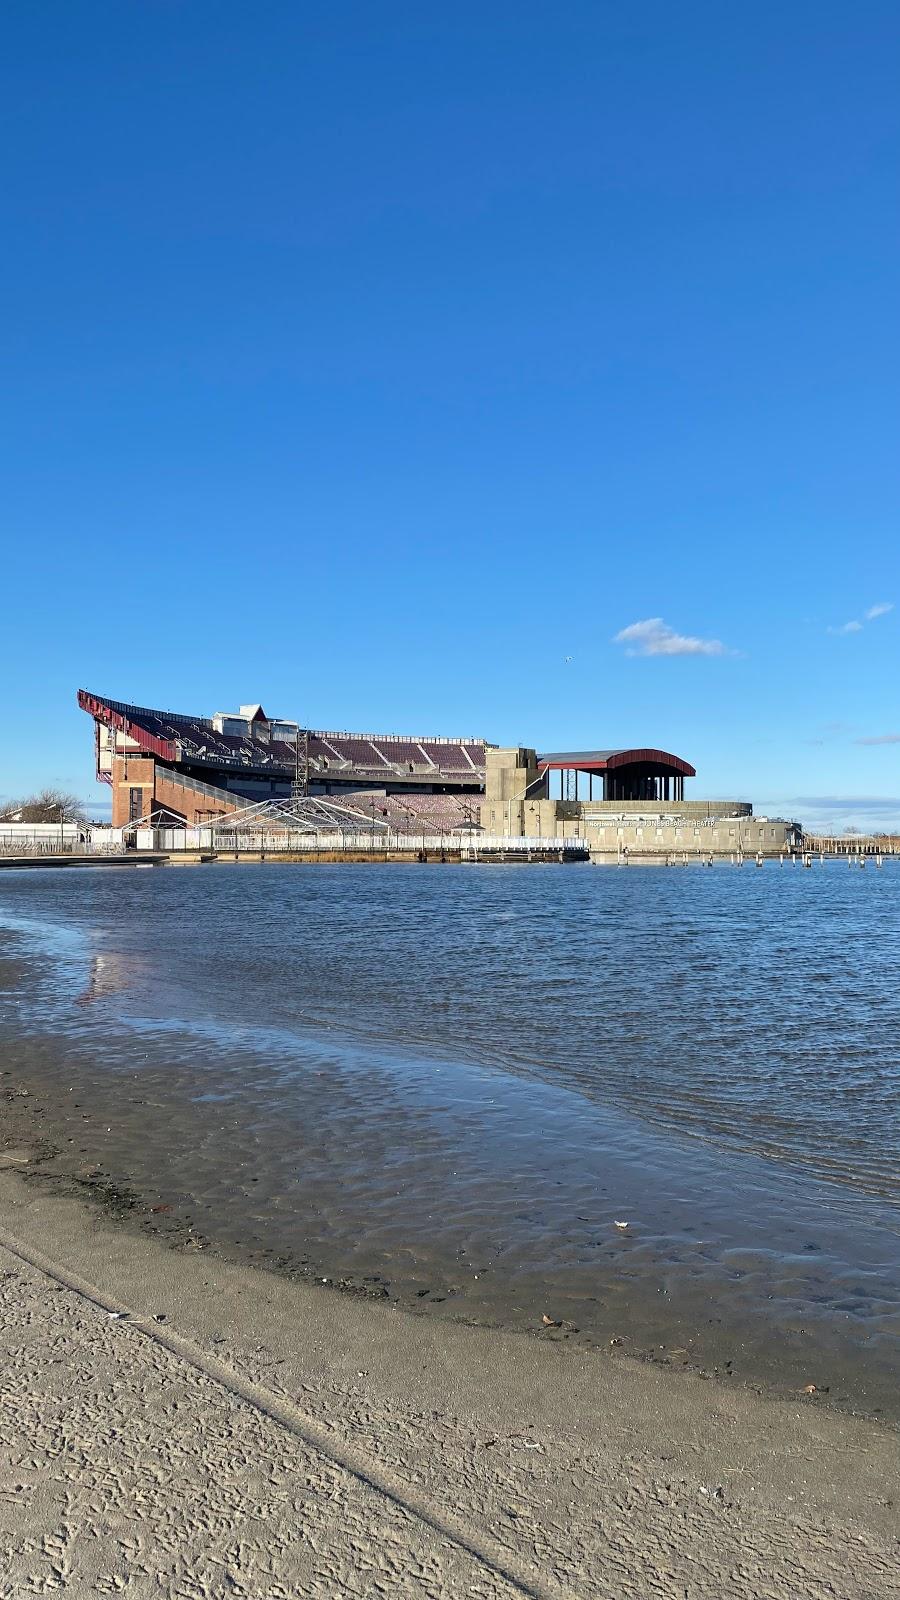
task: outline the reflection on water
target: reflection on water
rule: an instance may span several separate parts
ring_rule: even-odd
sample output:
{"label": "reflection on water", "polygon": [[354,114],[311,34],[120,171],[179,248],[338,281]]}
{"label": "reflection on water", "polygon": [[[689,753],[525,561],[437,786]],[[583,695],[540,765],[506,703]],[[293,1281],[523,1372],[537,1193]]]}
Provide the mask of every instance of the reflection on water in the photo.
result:
{"label": "reflection on water", "polygon": [[880,1370],[897,1327],[900,978],[899,872],[842,874],[837,864],[814,874],[773,865],[762,872],[620,871],[586,868],[212,867],[193,872],[3,874],[0,919],[25,961],[0,1007],[7,1057],[57,1094],[46,1106],[62,1141],[139,1191],[177,1206],[213,1237],[324,1275],[384,1285],[421,1305],[530,1324],[547,1306],[587,1331],[629,1330],[646,1343],[731,1340],[755,1364],[805,1365],[813,1342]]}
{"label": "reflection on water", "polygon": [[128,958],[112,951],[105,953],[94,953],[87,957],[88,971],[85,987],[75,998],[75,1005],[86,1006],[100,999],[111,996],[127,988],[129,983],[134,980],[137,972],[137,964],[134,958]]}

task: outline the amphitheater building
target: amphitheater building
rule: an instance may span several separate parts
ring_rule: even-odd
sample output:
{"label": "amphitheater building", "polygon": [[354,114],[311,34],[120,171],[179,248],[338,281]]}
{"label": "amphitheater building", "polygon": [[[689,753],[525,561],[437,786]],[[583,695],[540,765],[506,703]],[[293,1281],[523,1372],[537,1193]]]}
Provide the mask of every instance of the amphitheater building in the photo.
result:
{"label": "amphitheater building", "polygon": [[259,703],[205,717],[155,710],[79,690],[77,703],[93,719],[97,777],[111,786],[113,828],[223,826],[230,817],[264,817],[269,805],[283,818],[285,806],[320,807],[331,818],[401,834],[482,835],[495,839],[579,840],[596,862],[746,854],[776,856],[801,847],[801,832],[793,821],[755,817],[749,801],[698,799],[684,792],[696,769],[685,759],[651,746],[542,753],[527,747],[498,747],[481,738],[314,730],[267,714]]}

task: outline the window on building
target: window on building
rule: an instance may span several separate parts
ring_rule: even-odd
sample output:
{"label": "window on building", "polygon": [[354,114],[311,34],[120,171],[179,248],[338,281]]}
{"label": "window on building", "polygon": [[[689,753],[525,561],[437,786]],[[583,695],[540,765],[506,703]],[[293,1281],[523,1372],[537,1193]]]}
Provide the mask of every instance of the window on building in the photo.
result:
{"label": "window on building", "polygon": [[133,822],[140,819],[143,813],[143,790],[139,787],[131,787],[129,790],[129,821]]}

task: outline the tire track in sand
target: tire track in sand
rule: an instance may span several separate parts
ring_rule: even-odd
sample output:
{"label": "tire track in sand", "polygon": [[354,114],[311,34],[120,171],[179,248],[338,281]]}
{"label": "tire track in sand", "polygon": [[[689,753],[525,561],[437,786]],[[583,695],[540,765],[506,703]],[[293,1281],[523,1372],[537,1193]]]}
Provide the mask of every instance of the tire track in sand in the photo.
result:
{"label": "tire track in sand", "polygon": [[357,1445],[340,1438],[288,1400],[240,1374],[219,1357],[205,1351],[167,1325],[148,1320],[86,1280],[0,1229],[0,1246],[10,1254],[109,1315],[127,1316],[128,1326],[207,1377],[400,1508],[446,1538],[532,1600],[578,1600],[573,1591],[540,1574],[484,1530],[473,1527],[396,1474]]}

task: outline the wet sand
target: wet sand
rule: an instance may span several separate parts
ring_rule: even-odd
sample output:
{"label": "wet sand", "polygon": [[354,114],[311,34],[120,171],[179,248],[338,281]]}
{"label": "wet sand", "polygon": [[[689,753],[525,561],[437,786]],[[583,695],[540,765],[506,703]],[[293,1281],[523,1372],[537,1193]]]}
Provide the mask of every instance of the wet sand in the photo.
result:
{"label": "wet sand", "polygon": [[[178,1094],[146,1096],[146,1077],[111,1096],[106,1076],[85,1076],[76,1057],[18,1040],[2,1054],[14,1067],[0,1068],[0,1164],[8,1150],[21,1177],[34,1190],[85,1201],[127,1228],[179,1249],[188,1243],[212,1256],[413,1312],[416,1316],[519,1331],[534,1339],[632,1355],[643,1361],[775,1396],[793,1395],[815,1382],[819,1404],[898,1421],[896,1314],[894,1300],[886,1301],[879,1327],[868,1327],[859,1313],[879,1309],[866,1256],[870,1238],[860,1218],[856,1263],[840,1276],[833,1271],[827,1216],[799,1210],[781,1225],[782,1236],[795,1239],[794,1255],[767,1254],[764,1210],[756,1249],[751,1247],[747,1222],[743,1248],[711,1249],[700,1225],[680,1243],[643,1226],[652,1174],[648,1173],[641,1207],[627,1205],[628,1228],[616,1228],[612,1211],[591,1224],[598,1241],[586,1268],[573,1256],[568,1275],[559,1269],[568,1217],[563,1211],[551,1270],[527,1254],[492,1254],[463,1234],[455,1257],[442,1237],[429,1252],[422,1221],[400,1206],[389,1208],[387,1244],[373,1251],[370,1238],[379,1218],[342,1205],[342,1190],[317,1169],[293,1197],[270,1194],[271,1163],[253,1163],[215,1110]],[[214,1150],[219,1187],[205,1193],[196,1176],[205,1149]],[[703,1224],[698,1160],[685,1209]],[[745,1213],[752,1216],[752,1197],[745,1196]],[[884,1251],[884,1231],[874,1237]]]}
{"label": "wet sand", "polygon": [[880,1424],[819,1409],[815,1395],[777,1401],[569,1344],[550,1346],[510,1332],[437,1323],[212,1258],[189,1240],[166,1247],[71,1199],[55,1197],[17,1176],[14,1150],[0,1173],[0,1433],[7,1466],[0,1498],[0,1581],[4,1593],[244,1596],[248,1600],[287,1600],[288,1595],[559,1596],[786,1600],[797,1596],[873,1600],[897,1595],[896,1434]]}

